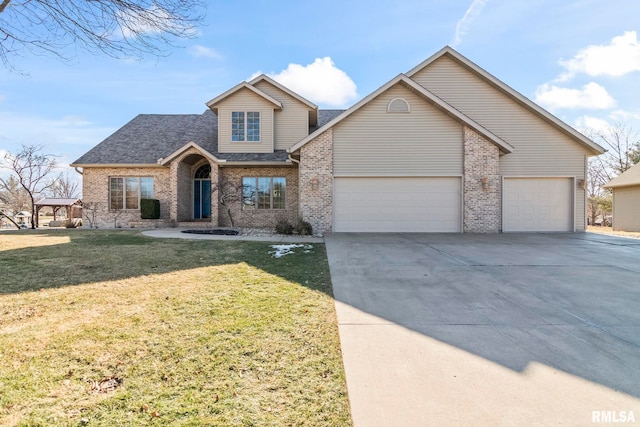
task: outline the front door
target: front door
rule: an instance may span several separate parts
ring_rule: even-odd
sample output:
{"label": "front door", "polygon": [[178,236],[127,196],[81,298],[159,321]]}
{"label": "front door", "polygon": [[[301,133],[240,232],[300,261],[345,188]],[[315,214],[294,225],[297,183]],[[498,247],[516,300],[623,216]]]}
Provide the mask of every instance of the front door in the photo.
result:
{"label": "front door", "polygon": [[202,219],[211,218],[211,181],[210,176],[211,170],[210,165],[202,165],[196,172],[194,176],[193,186],[194,216],[193,214],[194,219]]}

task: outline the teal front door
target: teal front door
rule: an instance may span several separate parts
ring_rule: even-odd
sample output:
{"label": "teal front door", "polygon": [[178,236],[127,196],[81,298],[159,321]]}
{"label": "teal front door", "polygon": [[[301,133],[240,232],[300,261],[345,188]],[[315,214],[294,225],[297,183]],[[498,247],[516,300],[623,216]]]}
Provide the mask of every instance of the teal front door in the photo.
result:
{"label": "teal front door", "polygon": [[210,175],[211,169],[209,165],[204,165],[196,171],[193,183],[194,219],[202,219],[211,218],[211,182]]}

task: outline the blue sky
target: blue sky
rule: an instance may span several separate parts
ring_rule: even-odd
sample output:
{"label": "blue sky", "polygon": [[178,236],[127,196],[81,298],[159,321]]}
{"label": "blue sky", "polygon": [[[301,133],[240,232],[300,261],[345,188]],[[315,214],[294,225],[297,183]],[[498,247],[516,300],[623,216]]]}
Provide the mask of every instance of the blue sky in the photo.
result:
{"label": "blue sky", "polygon": [[620,120],[640,130],[640,3],[636,0],[545,0],[527,1],[499,0],[321,1],[210,1],[206,21],[196,38],[181,41],[168,57],[149,57],[141,61],[108,58],[79,51],[66,63],[50,57],[24,55],[14,59],[14,65],[29,76],[0,68],[0,150],[18,151],[21,144],[44,144],[48,153],[58,154],[62,166],[70,163],[140,113],[202,113],[205,102],[256,73],[265,72],[324,108],[346,108],[400,73],[407,71],[448,44],[498,78],[576,128],[599,128]]}

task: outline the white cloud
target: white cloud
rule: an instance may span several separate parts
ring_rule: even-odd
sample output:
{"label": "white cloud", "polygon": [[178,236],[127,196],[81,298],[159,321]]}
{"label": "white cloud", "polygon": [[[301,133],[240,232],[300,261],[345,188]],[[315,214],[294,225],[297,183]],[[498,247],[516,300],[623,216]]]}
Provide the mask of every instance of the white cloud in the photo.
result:
{"label": "white cloud", "polygon": [[640,112],[634,112],[619,110],[615,110],[610,115],[612,119],[616,121],[623,122],[640,121]]}
{"label": "white cloud", "polygon": [[560,81],[566,81],[579,73],[583,73],[592,76],[607,76],[618,77],[636,71],[640,71],[640,42],[638,41],[636,31],[626,31],[623,35],[613,38],[610,44],[606,45],[592,45],[580,50],[572,59],[564,61],[561,59],[560,64],[568,70],[557,79]]}
{"label": "white cloud", "polygon": [[[269,73],[270,77],[293,91],[315,103],[335,107],[344,107],[358,97],[357,86],[345,72],[337,68],[330,57],[315,58],[313,63],[307,65],[289,64],[287,68],[279,73]],[[251,77],[253,78],[262,73],[258,72]]]}
{"label": "white cloud", "polygon": [[551,110],[580,108],[583,109],[604,109],[613,108],[616,104],[615,98],[611,97],[605,88],[594,82],[590,82],[580,89],[564,88],[549,84],[544,84],[538,87],[536,94],[535,101],[540,104]]}
{"label": "white cloud", "polygon": [[585,115],[577,119],[575,123],[575,128],[580,129],[588,133],[595,133],[595,134],[608,131],[611,127],[611,124],[606,120],[590,116]]}
{"label": "white cloud", "polygon": [[223,56],[215,49],[200,45],[193,45],[189,50],[190,54],[195,57],[200,57],[218,60],[222,60]]}
{"label": "white cloud", "polygon": [[462,42],[462,38],[468,33],[470,25],[477,19],[485,5],[488,3],[488,0],[473,0],[471,4],[466,11],[463,17],[457,22],[455,34],[452,42],[451,43],[452,47],[456,47]]}

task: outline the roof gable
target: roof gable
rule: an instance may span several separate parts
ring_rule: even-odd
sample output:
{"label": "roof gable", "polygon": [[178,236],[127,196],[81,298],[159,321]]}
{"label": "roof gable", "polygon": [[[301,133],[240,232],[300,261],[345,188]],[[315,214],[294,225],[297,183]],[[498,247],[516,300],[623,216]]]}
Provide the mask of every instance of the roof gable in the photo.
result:
{"label": "roof gable", "polygon": [[638,163],[606,184],[604,187],[608,188],[612,188],[630,186],[640,185],[640,163]]}
{"label": "roof gable", "polygon": [[279,83],[265,74],[262,74],[248,82],[248,84],[254,86],[261,81],[265,81],[292,97],[304,104],[310,109],[316,110],[318,108],[315,104],[298,94],[294,92],[285,86]]}
{"label": "roof gable", "polygon": [[604,153],[605,149],[552,114],[503,82],[476,64],[471,61],[449,46],[445,47],[406,73],[409,78],[411,78],[421,71],[428,67],[442,57],[446,56],[498,89],[504,94],[522,105],[529,111],[559,129],[580,144],[587,148],[595,155]]}
{"label": "roof gable", "polygon": [[429,102],[444,112],[465,125],[469,127],[496,145],[503,153],[509,153],[513,151],[513,147],[505,141],[464,114],[454,108],[449,104],[412,80],[403,74],[400,74],[357,103],[353,106],[339,115],[316,131],[293,146],[287,151],[291,152],[295,152],[316,137],[318,133],[330,128],[339,123],[380,95],[397,84],[403,84],[422,97],[425,101]]}
{"label": "roof gable", "polygon": [[307,99],[298,94],[281,84],[264,74],[262,74],[248,82],[254,87],[260,83],[264,82],[270,85],[286,95],[302,104],[309,111],[309,126],[315,126],[318,121],[318,107]]}
{"label": "roof gable", "polygon": [[243,90],[248,90],[272,104],[278,109],[282,109],[282,103],[274,98],[255,87],[247,82],[242,82],[237,85],[216,97],[206,103],[209,108],[217,114],[217,106],[226,99]]}
{"label": "roof gable", "polygon": [[208,159],[217,163],[224,162],[226,160],[221,160],[216,157],[208,151],[203,148],[196,143],[192,141],[190,141],[172,153],[167,156],[163,158],[158,159],[158,164],[165,166],[169,164],[173,160],[185,152],[192,148],[196,150],[204,157]]}

